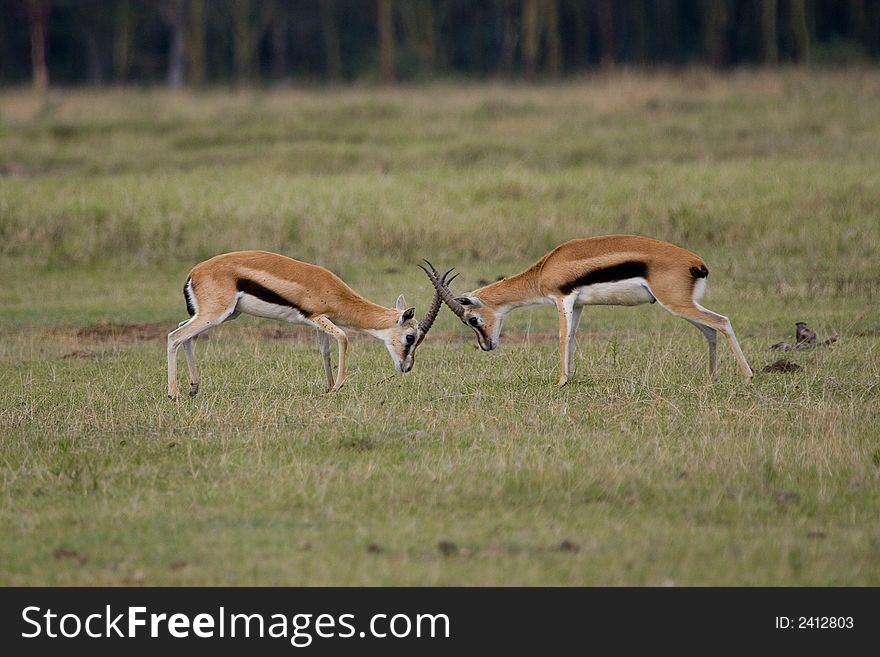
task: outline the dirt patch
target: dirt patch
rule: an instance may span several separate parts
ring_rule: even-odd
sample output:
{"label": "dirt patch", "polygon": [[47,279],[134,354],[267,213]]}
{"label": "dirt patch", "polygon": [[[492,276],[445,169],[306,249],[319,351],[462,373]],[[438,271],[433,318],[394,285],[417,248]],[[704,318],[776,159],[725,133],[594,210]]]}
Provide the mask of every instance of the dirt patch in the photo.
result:
{"label": "dirt patch", "polygon": [[452,556],[458,553],[459,549],[457,545],[450,541],[446,540],[442,540],[437,543],[437,548],[440,553],[441,554],[446,557]]}
{"label": "dirt patch", "polygon": [[89,350],[76,350],[66,354],[62,356],[62,359],[91,359],[98,358],[98,354],[96,352]]}
{"label": "dirt patch", "polygon": [[69,560],[78,563],[79,565],[83,565],[87,562],[87,558],[79,553],[75,550],[64,547],[58,547],[53,551],[53,555],[56,560]]}
{"label": "dirt patch", "polygon": [[779,490],[774,495],[774,499],[778,502],[782,504],[787,503],[796,503],[800,501],[801,495],[797,491],[789,490]]}
{"label": "dirt patch", "polygon": [[48,173],[48,168],[35,165],[11,161],[0,163],[0,177],[20,177],[24,178],[37,176],[43,174]]}
{"label": "dirt patch", "polygon": [[577,544],[567,539],[565,539],[551,549],[555,551],[576,553],[580,551],[580,546]]}
{"label": "dirt patch", "polygon": [[[125,344],[154,341],[163,343],[170,332],[176,328],[175,323],[159,322],[117,322],[101,321],[84,327],[58,326],[42,327],[42,332],[55,338],[68,338],[72,340],[71,348],[83,343],[87,345],[111,342]],[[241,322],[237,320],[209,330],[200,335],[198,340],[221,339],[227,336],[239,339],[273,340],[304,344],[315,343],[315,331],[309,327],[280,324]],[[558,335],[555,331],[525,332],[502,333],[503,344],[513,345],[533,342],[537,343],[558,341]],[[427,339],[436,343],[469,344],[478,349],[477,341],[469,330],[440,331],[435,329]],[[90,349],[85,348],[71,351],[62,357],[71,359],[99,358],[100,354]],[[581,336],[585,339],[609,339],[613,337],[625,340],[629,338],[612,332],[596,332],[584,331]],[[355,341],[368,338],[366,333],[353,330],[348,332],[350,340]]]}
{"label": "dirt patch", "polygon": [[768,373],[789,373],[798,371],[802,369],[801,366],[788,360],[780,359],[771,364],[768,365],[763,368],[763,372]]}
{"label": "dirt patch", "polygon": [[160,322],[145,322],[123,323],[100,322],[78,329],[76,333],[77,337],[90,340],[103,341],[134,342],[164,339],[170,330],[167,324]]}

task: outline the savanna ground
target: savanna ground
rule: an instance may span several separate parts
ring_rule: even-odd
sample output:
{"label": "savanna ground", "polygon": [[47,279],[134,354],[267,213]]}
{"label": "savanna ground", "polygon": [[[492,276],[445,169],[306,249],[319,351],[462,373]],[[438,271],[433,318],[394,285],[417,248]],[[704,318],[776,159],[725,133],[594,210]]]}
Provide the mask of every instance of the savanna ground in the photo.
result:
{"label": "savanna ground", "polygon": [[[627,74],[535,89],[505,85],[170,95],[150,91],[54,93],[47,102],[13,90],[0,94],[0,486],[0,584],[18,584],[837,584],[880,585],[880,71],[740,73],[721,78],[697,71],[676,76]],[[445,310],[407,375],[396,374],[382,344],[365,338],[351,343],[349,379],[340,394],[326,395],[313,332],[243,317],[198,342],[203,381],[198,399],[166,400],[164,335],[186,316],[181,291],[189,266],[220,251],[266,248],[331,267],[364,295],[390,306],[400,291],[423,312],[432,292],[416,264],[422,256],[463,271],[458,290],[520,270],[566,238],[630,231],[672,241],[703,255],[711,271],[705,306],[729,315],[757,374],[751,387],[741,384],[731,353],[721,344],[718,382],[707,385],[705,343],[696,330],[654,306],[587,309],[578,336],[575,379],[564,390],[555,387],[557,354],[553,308],[513,313],[498,351],[478,352],[473,335]],[[768,350],[803,318],[823,337],[839,335],[835,347],[782,354]],[[765,374],[761,368],[782,356],[801,365],[799,373]]]}

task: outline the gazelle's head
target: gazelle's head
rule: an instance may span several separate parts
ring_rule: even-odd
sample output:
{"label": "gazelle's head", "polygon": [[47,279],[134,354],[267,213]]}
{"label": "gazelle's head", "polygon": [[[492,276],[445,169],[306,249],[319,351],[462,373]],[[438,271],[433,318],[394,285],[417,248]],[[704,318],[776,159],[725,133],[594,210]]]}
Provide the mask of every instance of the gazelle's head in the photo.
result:
{"label": "gazelle's head", "polygon": [[446,281],[451,269],[440,278],[437,271],[430,262],[426,261],[431,270],[422,267],[434,286],[437,294],[456,316],[476,334],[480,348],[485,351],[491,351],[498,346],[504,315],[495,308],[484,304],[474,293],[456,297],[448,288],[455,276]]}
{"label": "gazelle's head", "polygon": [[435,294],[435,298],[421,322],[415,319],[415,307],[408,307],[402,293],[397,299],[394,310],[396,317],[393,325],[375,333],[384,343],[390,355],[397,370],[404,373],[408,372],[414,367],[414,358],[416,349],[424,338],[434,321],[441,305],[439,294]]}

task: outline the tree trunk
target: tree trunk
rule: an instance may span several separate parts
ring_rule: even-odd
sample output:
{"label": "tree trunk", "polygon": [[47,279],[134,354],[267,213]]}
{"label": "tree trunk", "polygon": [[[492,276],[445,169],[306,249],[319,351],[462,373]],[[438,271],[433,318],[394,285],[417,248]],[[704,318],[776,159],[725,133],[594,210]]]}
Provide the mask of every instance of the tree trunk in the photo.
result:
{"label": "tree trunk", "polygon": [[586,68],[589,64],[590,34],[590,16],[589,7],[584,4],[581,0],[570,0],[570,8],[573,14],[574,32],[574,40],[573,49],[574,53],[573,62],[575,66]]}
{"label": "tree trunk", "polygon": [[[481,75],[485,75],[485,68],[483,52],[483,8],[477,3],[473,9],[473,14],[471,18],[471,27],[468,37],[469,65],[471,71]],[[436,29],[436,38],[439,53],[440,30]]]}
{"label": "tree trunk", "polygon": [[119,0],[115,8],[113,38],[113,74],[117,85],[123,85],[127,80],[132,61],[134,34],[134,18],[131,4],[131,0]]}
{"label": "tree trunk", "polygon": [[236,84],[242,85],[250,82],[252,71],[253,52],[250,20],[251,6],[250,0],[233,0],[232,8],[233,20],[233,55]]}
{"label": "tree trunk", "polygon": [[272,75],[275,81],[282,81],[287,75],[288,26],[288,13],[283,9],[279,9],[272,24],[271,35],[272,65]]}
{"label": "tree trunk", "polygon": [[522,0],[523,57],[524,73],[526,80],[530,83],[535,83],[537,74],[538,54],[539,41],[538,36],[539,10],[537,0]]}
{"label": "tree trunk", "polygon": [[185,65],[184,54],[184,33],[186,26],[186,6],[183,0],[168,0],[159,7],[161,17],[171,32],[168,62],[167,83],[170,89],[176,90],[182,87],[184,80]]}
{"label": "tree trunk", "polygon": [[656,42],[659,50],[656,54],[677,63],[681,61],[681,51],[678,3],[674,0],[658,0],[656,7],[656,19],[658,36]]}
{"label": "tree trunk", "polygon": [[390,86],[396,84],[395,57],[393,10],[392,0],[377,0],[377,24],[379,40],[379,58],[380,72],[383,83]]}
{"label": "tree trunk", "polygon": [[870,49],[870,41],[871,33],[866,0],[849,0],[850,10],[849,14],[851,33],[855,36],[864,47],[867,53]]}
{"label": "tree trunk", "polygon": [[168,85],[170,89],[175,90],[179,89],[183,86],[185,74],[184,43],[183,34],[183,25],[177,25],[173,30],[169,58],[168,81]]}
{"label": "tree trunk", "polygon": [[555,78],[560,75],[562,68],[562,61],[560,35],[559,14],[559,7],[558,0],[547,0],[546,5],[546,18],[544,31],[546,40],[546,68],[548,75]]}
{"label": "tree trunk", "polygon": [[726,0],[703,0],[702,6],[704,46],[705,57],[715,68],[721,68],[727,65],[729,58],[728,27],[729,19],[729,8]]}
{"label": "tree trunk", "polygon": [[808,63],[810,54],[810,44],[809,33],[807,23],[805,0],[789,0],[790,16],[790,21],[793,35],[794,57],[795,61],[799,63]]}
{"label": "tree trunk", "polygon": [[437,51],[436,44],[436,18],[433,3],[429,0],[409,0],[397,6],[402,23],[406,46],[416,57],[419,69],[422,74],[432,75],[435,71]]}
{"label": "tree trunk", "polygon": [[762,0],[762,9],[761,24],[763,44],[763,57],[765,65],[776,66],[779,60],[778,51],[778,39],[777,20],[778,0]]}
{"label": "tree trunk", "polygon": [[633,22],[633,45],[634,57],[637,62],[641,64],[645,64],[649,62],[649,24],[647,3],[642,0],[630,0],[628,9]]}
{"label": "tree trunk", "polygon": [[502,25],[502,35],[500,47],[498,65],[499,69],[505,76],[509,77],[513,75],[514,58],[518,39],[517,32],[514,21],[512,4],[513,0],[501,0],[501,14],[500,18]]}
{"label": "tree trunk", "polygon": [[104,69],[100,49],[100,43],[95,25],[87,22],[83,36],[86,55],[89,83],[96,86],[100,85],[103,81],[104,77],[103,73]]}
{"label": "tree trunk", "polygon": [[50,0],[27,0],[26,7],[31,49],[32,83],[35,90],[39,93],[47,92],[49,84],[49,77],[46,54],[46,37],[50,8]]}
{"label": "tree trunk", "polygon": [[613,18],[613,8],[611,0],[598,0],[597,7],[597,17],[600,47],[600,64],[603,69],[612,69],[615,65],[615,58],[613,38],[614,33]]}
{"label": "tree trunk", "polygon": [[206,39],[207,25],[206,0],[189,0],[189,27],[186,51],[188,62],[188,71],[190,83],[195,86],[203,86],[206,80]]}
{"label": "tree trunk", "polygon": [[275,3],[269,0],[261,0],[257,3],[253,0],[233,0],[232,9],[233,33],[233,52],[236,82],[240,85],[250,84],[255,76],[259,44],[274,15]]}
{"label": "tree trunk", "polygon": [[325,59],[325,68],[327,77],[331,80],[337,80],[341,78],[342,73],[340,40],[337,20],[334,10],[334,0],[320,0],[322,31]]}

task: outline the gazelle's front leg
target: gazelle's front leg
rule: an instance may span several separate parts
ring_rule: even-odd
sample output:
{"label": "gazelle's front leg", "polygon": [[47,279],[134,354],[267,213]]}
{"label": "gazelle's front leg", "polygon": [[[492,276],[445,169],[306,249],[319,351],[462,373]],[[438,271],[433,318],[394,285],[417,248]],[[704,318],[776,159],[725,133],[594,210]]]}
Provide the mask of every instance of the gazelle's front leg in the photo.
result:
{"label": "gazelle's front leg", "polygon": [[571,351],[575,326],[574,317],[574,305],[576,298],[575,293],[564,297],[555,297],[555,301],[559,317],[560,372],[558,384],[560,387],[567,384],[571,371]]}
{"label": "gazelle's front leg", "polygon": [[330,321],[327,317],[323,315],[313,320],[316,326],[322,331],[337,340],[338,346],[338,368],[335,382],[328,392],[336,392],[340,390],[344,383],[345,377],[345,357],[347,346],[347,336],[342,330]]}
{"label": "gazelle's front leg", "polygon": [[327,388],[328,392],[332,388],[334,381],[332,368],[330,360],[329,337],[321,328],[316,329],[321,357],[323,366],[327,380]]}

